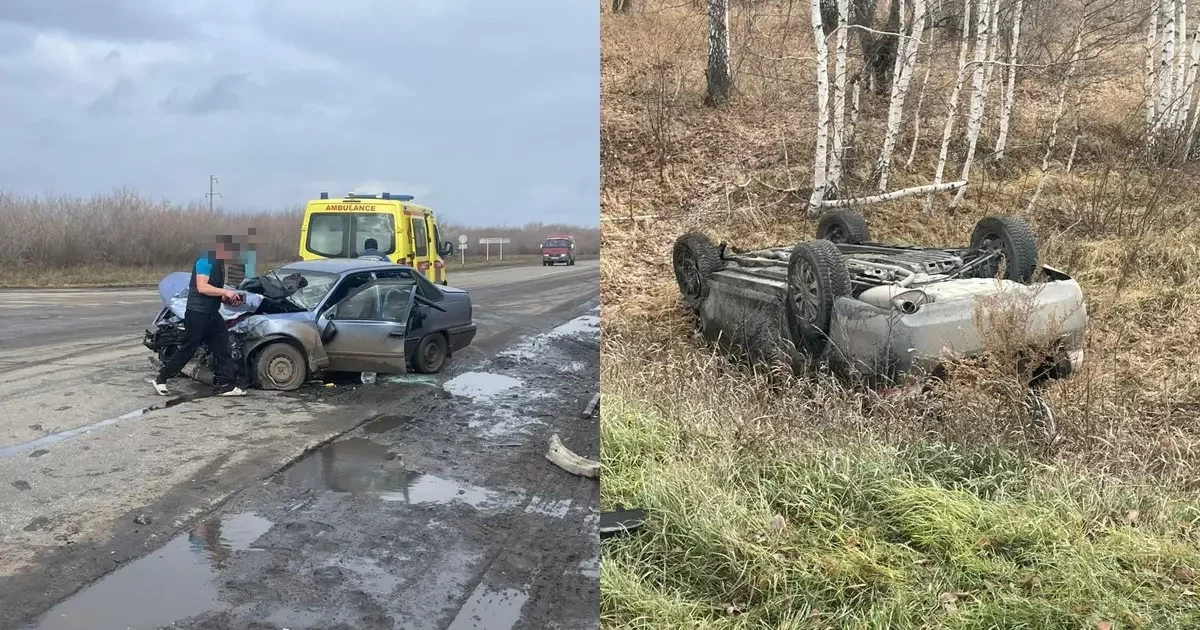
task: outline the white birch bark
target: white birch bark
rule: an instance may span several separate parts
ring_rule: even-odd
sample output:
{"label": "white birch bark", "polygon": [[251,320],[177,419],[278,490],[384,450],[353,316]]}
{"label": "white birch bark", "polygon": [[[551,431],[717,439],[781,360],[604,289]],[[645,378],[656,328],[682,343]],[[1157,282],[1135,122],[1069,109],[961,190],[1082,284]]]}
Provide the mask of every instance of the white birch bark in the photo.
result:
{"label": "white birch bark", "polygon": [[1065,172],[1070,173],[1072,169],[1082,135],[1081,116],[1083,89],[1081,88],[1076,90],[1076,96],[1073,115],[1073,122],[1074,132],[1071,149],[1065,167]]}
{"label": "white birch bark", "polygon": [[[968,52],[970,41],[969,36],[972,0],[967,0],[964,4],[963,12],[962,37],[960,44],[955,84],[949,97],[948,110],[943,132],[942,141],[934,179],[934,185],[942,182],[955,120],[957,116],[958,102],[965,78]],[[931,211],[933,199],[932,195],[926,199],[926,212]]]}
{"label": "white birch bark", "polygon": [[1173,104],[1175,28],[1176,0],[1162,0],[1160,7],[1162,12],[1161,19],[1164,23],[1160,65],[1158,81],[1159,97],[1155,127],[1161,129],[1163,125],[1168,123],[1169,113]]}
{"label": "white birch bark", "polygon": [[1016,83],[1018,51],[1023,13],[1023,0],[1015,0],[1013,11],[1013,22],[1010,46],[1008,57],[1007,80],[1003,88],[1004,90],[998,134],[995,147],[995,160],[999,161],[1003,159],[1007,144],[1013,108],[1015,103],[1015,87]]}
{"label": "white birch bark", "polygon": [[1147,50],[1144,82],[1145,88],[1145,118],[1147,126],[1153,126],[1157,117],[1157,102],[1158,98],[1157,87],[1159,44],[1158,40],[1159,34],[1158,18],[1160,11],[1158,6],[1163,0],[1151,0],[1151,7],[1149,19],[1149,26],[1146,46]]}
{"label": "white birch bark", "polygon": [[[974,57],[975,65],[972,82],[972,94],[967,129],[967,151],[959,179],[968,181],[981,128],[986,101],[985,68],[983,62],[987,59],[990,42],[989,31],[991,19],[991,5],[989,0],[979,0],[976,45]],[[959,189],[949,206],[954,209],[964,198],[966,187]],[[1000,0],[990,0],[996,2]]]}
{"label": "white birch bark", "polygon": [[1172,117],[1171,121],[1172,127],[1178,123],[1178,114],[1181,108],[1181,100],[1184,89],[1185,76],[1189,65],[1188,53],[1189,47],[1187,27],[1187,0],[1178,0],[1176,27],[1176,60],[1172,70],[1174,79]]}
{"label": "white birch bark", "polygon": [[1184,127],[1193,111],[1192,103],[1197,74],[1200,69],[1200,28],[1196,28],[1189,37],[1190,44],[1188,54],[1186,55],[1188,62],[1186,72],[1181,74],[1184,78],[1182,83],[1183,87],[1178,99],[1178,103],[1175,114],[1173,124],[1177,129]]}
{"label": "white birch bark", "polygon": [[728,101],[732,90],[731,47],[729,35],[729,0],[708,0],[709,36],[709,46],[707,76],[707,92],[706,103],[712,106],[720,105]]}
{"label": "white birch bark", "polygon": [[923,78],[913,119],[913,135],[909,155],[906,162],[906,167],[911,168],[915,159],[920,133],[921,119],[923,103],[927,89],[930,72],[934,61],[930,59],[927,65],[927,69]]}
{"label": "white birch bark", "polygon": [[1047,143],[1038,183],[1028,205],[1028,211],[1032,212],[1040,196],[1048,176],[1052,152],[1057,142],[1058,126],[1065,112],[1066,92],[1073,78],[1082,47],[1082,42],[1085,23],[1082,19],[1076,37],[1072,54],[1068,64],[1064,78],[1059,91],[1055,117],[1052,122],[1050,133]]}
{"label": "white birch bark", "polygon": [[857,75],[851,82],[851,109],[848,122],[845,131],[843,154],[847,148],[854,146],[854,141],[856,129],[860,117],[861,87],[861,75]]}
{"label": "white birch bark", "polygon": [[910,38],[899,47],[898,52],[899,70],[894,79],[884,143],[877,166],[879,177],[879,189],[881,193],[886,191],[890,172],[890,166],[903,119],[904,104],[918,55],[920,42],[926,19],[926,0],[913,0],[913,18]]}
{"label": "white birch bark", "polygon": [[818,108],[814,165],[813,187],[808,210],[813,214],[818,212],[825,193],[826,185],[828,146],[829,104],[828,47],[824,34],[819,0],[811,0],[812,30],[817,54],[816,65],[816,80]]}
{"label": "white birch bark", "polygon": [[825,209],[855,207],[895,200],[911,196],[925,194],[929,195],[956,190],[966,186],[968,182],[962,181],[926,185],[893,191],[865,197],[843,199],[823,201],[820,205],[820,209]]}
{"label": "white birch bark", "polygon": [[832,152],[829,168],[828,184],[835,190],[839,189],[845,155],[846,93],[848,42],[848,25],[849,5],[848,0],[837,0],[838,24],[836,43],[833,95]]}

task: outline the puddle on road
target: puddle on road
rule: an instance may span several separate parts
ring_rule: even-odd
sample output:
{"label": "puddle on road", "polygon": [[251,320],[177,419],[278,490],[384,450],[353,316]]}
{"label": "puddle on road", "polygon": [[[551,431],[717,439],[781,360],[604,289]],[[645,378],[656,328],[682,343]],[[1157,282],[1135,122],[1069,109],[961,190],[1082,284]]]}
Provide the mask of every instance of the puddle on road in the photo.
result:
{"label": "puddle on road", "polygon": [[219,596],[213,581],[215,568],[221,568],[234,552],[248,549],[251,544],[272,527],[272,522],[251,513],[240,513],[204,521],[189,532],[176,537],[149,555],[123,566],[94,584],[52,608],[34,629],[42,630],[152,630],[179,620],[219,608]]}
{"label": "puddle on road", "polygon": [[453,395],[469,397],[475,402],[486,402],[496,396],[521,385],[522,381],[518,379],[504,375],[484,372],[466,372],[446,382],[443,386],[446,391]]}
{"label": "puddle on road", "polygon": [[518,589],[510,588],[495,590],[480,583],[447,630],[467,630],[471,629],[490,630],[512,630],[520,619],[521,609],[529,598],[528,593]]}
{"label": "puddle on road", "polygon": [[367,423],[363,428],[364,432],[374,434],[380,434],[407,425],[415,420],[412,416],[398,415],[382,415]]}
{"label": "puddle on road", "polygon": [[584,315],[571,320],[551,330],[547,336],[555,337],[570,336],[597,332],[600,325],[600,317],[596,315]]}
{"label": "puddle on road", "polygon": [[496,499],[498,495],[493,491],[414,471],[406,470],[401,459],[382,445],[360,438],[351,438],[329,444],[297,462],[281,474],[282,483],[294,487],[325,489],[339,492],[375,494],[385,501],[400,501],[411,504],[442,504],[459,501],[477,508]]}

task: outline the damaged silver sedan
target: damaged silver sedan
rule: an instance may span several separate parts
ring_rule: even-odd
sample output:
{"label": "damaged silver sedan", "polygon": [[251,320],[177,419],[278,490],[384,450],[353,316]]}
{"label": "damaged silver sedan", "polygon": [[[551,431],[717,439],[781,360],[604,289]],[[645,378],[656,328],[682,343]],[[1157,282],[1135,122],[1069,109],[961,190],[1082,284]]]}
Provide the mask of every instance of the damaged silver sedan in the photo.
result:
{"label": "damaged silver sedan", "polygon": [[[298,389],[314,374],[324,371],[400,374],[410,371],[439,373],[453,354],[469,346],[476,333],[469,292],[456,288],[434,285],[409,266],[352,259],[329,259],[293,263],[246,281],[237,287],[246,299],[241,306],[222,305],[221,314],[230,331],[232,352],[239,385],[286,391]],[[155,353],[160,363],[176,352],[184,340],[183,318],[190,275],[180,271],[169,275],[158,286],[164,306],[144,336],[144,345]],[[212,382],[211,356],[203,346],[183,372],[201,381]]]}
{"label": "damaged silver sedan", "polygon": [[998,335],[1028,364],[1032,386],[1078,372],[1083,360],[1087,312],[1079,284],[1064,272],[1039,263],[1035,233],[1021,218],[995,215],[978,221],[968,247],[918,247],[871,242],[865,218],[852,211],[834,211],[821,217],[815,240],[793,245],[739,252],[723,243],[715,245],[702,232],[681,235],[673,247],[674,272],[683,298],[705,337],[733,347],[753,361],[788,360],[794,368],[819,364],[864,379],[870,386],[889,389],[939,375],[949,357],[984,355]]}

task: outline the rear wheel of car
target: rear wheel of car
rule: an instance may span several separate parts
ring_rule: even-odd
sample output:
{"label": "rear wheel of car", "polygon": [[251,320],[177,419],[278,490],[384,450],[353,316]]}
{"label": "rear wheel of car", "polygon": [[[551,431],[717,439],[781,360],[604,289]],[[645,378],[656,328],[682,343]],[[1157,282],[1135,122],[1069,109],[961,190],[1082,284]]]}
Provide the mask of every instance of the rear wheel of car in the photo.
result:
{"label": "rear wheel of car", "polygon": [[302,352],[294,346],[285,342],[275,342],[255,352],[254,369],[257,384],[264,389],[287,391],[293,391],[300,388],[307,379],[307,362]]}
{"label": "rear wheel of car", "polygon": [[428,374],[438,373],[445,367],[448,354],[448,344],[445,336],[439,333],[424,336],[419,343],[413,357],[414,366],[417,372]]}
{"label": "rear wheel of car", "polygon": [[1023,219],[1013,216],[989,216],[979,221],[974,228],[970,243],[970,249],[984,254],[997,253],[998,257],[976,268],[975,277],[989,278],[1000,277],[1018,282],[1025,283],[1031,280],[1037,266],[1037,240],[1032,228]]}
{"label": "rear wheel of car", "polygon": [[720,268],[720,254],[707,235],[696,232],[691,232],[678,237],[673,248],[673,266],[677,282],[685,303],[693,310],[699,309],[709,290],[708,282],[712,274]]}
{"label": "rear wheel of car", "polygon": [[823,214],[818,223],[817,238],[840,244],[859,244],[870,241],[869,229],[865,218],[861,213],[845,210],[834,210]]}
{"label": "rear wheel of car", "polygon": [[814,356],[823,354],[828,345],[833,306],[837,297],[850,295],[851,283],[848,269],[836,245],[828,240],[815,240],[797,244],[793,249],[789,259],[785,308],[785,317],[793,343],[800,349]]}

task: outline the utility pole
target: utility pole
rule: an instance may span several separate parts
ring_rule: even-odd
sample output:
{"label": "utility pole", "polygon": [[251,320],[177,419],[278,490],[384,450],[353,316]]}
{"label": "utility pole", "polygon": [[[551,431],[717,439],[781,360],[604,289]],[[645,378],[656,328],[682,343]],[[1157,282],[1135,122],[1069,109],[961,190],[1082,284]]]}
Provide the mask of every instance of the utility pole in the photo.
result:
{"label": "utility pole", "polygon": [[208,197],[210,209],[210,213],[214,211],[214,198],[221,195],[221,193],[215,191],[215,186],[218,182],[218,180],[214,175],[210,175],[210,188],[208,193],[206,193],[206,197]]}

